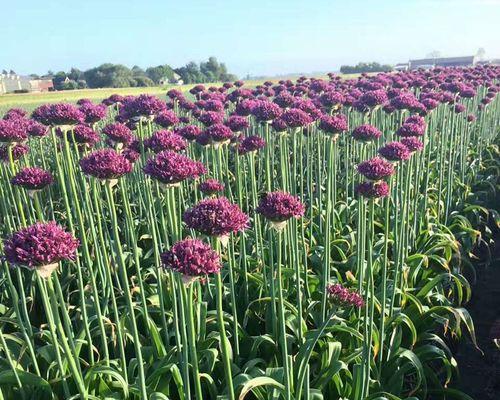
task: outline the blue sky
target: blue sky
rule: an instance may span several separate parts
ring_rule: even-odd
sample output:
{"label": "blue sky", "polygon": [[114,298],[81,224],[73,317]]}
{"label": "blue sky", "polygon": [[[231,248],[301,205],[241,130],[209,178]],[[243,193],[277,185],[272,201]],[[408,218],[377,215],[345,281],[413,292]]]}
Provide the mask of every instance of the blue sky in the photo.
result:
{"label": "blue sky", "polygon": [[108,62],[145,67],[165,63],[177,67],[191,60],[199,61],[213,55],[226,63],[230,71],[241,75],[263,75],[336,70],[341,64],[361,61],[398,62],[423,56],[436,49],[446,56],[474,54],[480,46],[485,48],[487,57],[500,57],[500,0],[251,0],[89,0],[79,1],[43,0],[1,0],[0,47],[0,69],[13,69],[19,73],[43,73],[49,70],[66,70],[73,66],[84,69]]}

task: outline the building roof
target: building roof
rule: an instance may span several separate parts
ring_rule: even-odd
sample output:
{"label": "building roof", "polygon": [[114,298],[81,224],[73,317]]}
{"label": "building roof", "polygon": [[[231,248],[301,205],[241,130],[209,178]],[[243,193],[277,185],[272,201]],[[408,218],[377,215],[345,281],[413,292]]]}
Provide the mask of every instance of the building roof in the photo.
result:
{"label": "building roof", "polygon": [[475,64],[476,58],[475,56],[464,56],[460,57],[442,57],[434,58],[416,59],[408,61],[412,69],[421,66],[426,66],[430,65],[435,66],[452,66],[471,65]]}

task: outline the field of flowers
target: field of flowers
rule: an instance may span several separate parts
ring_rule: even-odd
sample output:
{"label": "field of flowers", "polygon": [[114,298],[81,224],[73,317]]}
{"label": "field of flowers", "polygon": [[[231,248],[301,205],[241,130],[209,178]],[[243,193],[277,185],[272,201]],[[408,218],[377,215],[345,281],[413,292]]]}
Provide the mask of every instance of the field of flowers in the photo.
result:
{"label": "field of flowers", "polygon": [[218,87],[193,86],[188,94],[172,88],[163,99],[149,94],[109,97],[100,104],[81,98],[76,104],[42,104],[29,117],[23,109],[10,109],[0,121],[0,352],[0,399],[194,399],[198,400],[471,399],[453,387],[459,376],[451,345],[464,336],[475,343],[474,324],[465,306],[471,295],[469,280],[475,273],[470,257],[477,244],[487,245],[492,235],[486,224],[497,216],[487,205],[498,189],[500,105],[498,98],[500,67],[481,67],[393,73],[343,80],[332,74],[327,80],[302,78],[248,87],[239,81]]}

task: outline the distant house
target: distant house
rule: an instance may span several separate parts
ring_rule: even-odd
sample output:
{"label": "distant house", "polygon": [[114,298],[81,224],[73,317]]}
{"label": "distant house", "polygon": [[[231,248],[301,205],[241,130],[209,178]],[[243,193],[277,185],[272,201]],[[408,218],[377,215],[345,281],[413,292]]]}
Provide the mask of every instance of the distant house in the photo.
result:
{"label": "distant house", "polygon": [[162,86],[164,86],[168,84],[183,85],[183,80],[182,80],[180,75],[176,73],[175,72],[171,78],[165,77],[159,80],[159,84]]}
{"label": "distant house", "polygon": [[409,68],[409,64],[407,63],[398,63],[392,68],[396,71],[407,71]]}
{"label": "distant house", "polygon": [[8,73],[6,74],[2,73],[0,76],[0,94],[10,93],[29,92],[43,92],[50,91],[54,89],[52,79],[32,79],[31,77]]}
{"label": "distant house", "polygon": [[476,64],[477,60],[475,56],[465,56],[463,57],[450,57],[430,58],[410,60],[409,63],[409,69],[413,70],[419,68],[428,69],[434,67],[463,67],[472,66]]}

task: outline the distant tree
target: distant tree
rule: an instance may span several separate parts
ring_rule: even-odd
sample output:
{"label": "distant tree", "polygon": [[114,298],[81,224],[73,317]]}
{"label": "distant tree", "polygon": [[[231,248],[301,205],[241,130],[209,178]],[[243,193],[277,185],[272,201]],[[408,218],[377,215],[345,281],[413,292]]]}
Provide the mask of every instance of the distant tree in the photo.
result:
{"label": "distant tree", "polygon": [[82,80],[84,77],[84,72],[76,68],[71,68],[70,72],[67,75],[69,79],[76,81]]}
{"label": "distant tree", "polygon": [[206,82],[205,75],[201,72],[197,63],[193,62],[189,62],[186,66],[176,69],[175,72],[179,74],[184,82],[185,83],[202,83]]}
{"label": "distant tree", "polygon": [[88,70],[84,72],[84,77],[87,83],[90,88],[95,88],[114,87],[112,88],[122,87],[135,86],[136,82],[134,81],[132,71],[126,65],[106,63],[94,68]]}
{"label": "distant tree", "polygon": [[146,76],[146,75],[145,71],[141,68],[138,66],[136,65],[132,67],[131,71],[133,76]]}
{"label": "distant tree", "polygon": [[66,81],[67,75],[64,71],[59,71],[54,75],[52,79],[55,90],[69,90],[63,88],[64,83],[65,79]]}
{"label": "distant tree", "polygon": [[172,80],[174,77],[174,71],[169,65],[165,64],[164,65],[160,65],[155,67],[151,67],[146,69],[146,74],[150,79],[154,81],[155,84],[159,84],[161,80],[167,78],[165,79]]}
{"label": "distant tree", "polygon": [[11,75],[16,75],[16,72],[15,71],[11,69],[10,72]]}
{"label": "distant tree", "polygon": [[392,70],[392,66],[387,64],[381,64],[377,62],[365,63],[367,62],[361,62],[354,66],[344,65],[340,67],[340,72],[346,74],[359,73],[382,72],[388,72]]}
{"label": "distant tree", "polygon": [[137,76],[135,77],[134,78],[135,82],[135,86],[140,87],[145,87],[154,86],[155,84],[155,82],[153,80],[146,76]]}
{"label": "distant tree", "polygon": [[2,74],[7,75],[8,73],[8,71],[4,69],[2,70]]}
{"label": "distant tree", "polygon": [[62,82],[59,89],[56,90],[74,90],[79,88],[77,82],[73,80],[69,80],[69,81]]}

